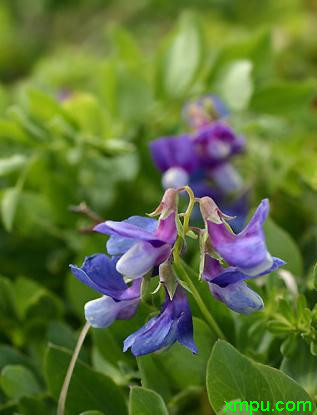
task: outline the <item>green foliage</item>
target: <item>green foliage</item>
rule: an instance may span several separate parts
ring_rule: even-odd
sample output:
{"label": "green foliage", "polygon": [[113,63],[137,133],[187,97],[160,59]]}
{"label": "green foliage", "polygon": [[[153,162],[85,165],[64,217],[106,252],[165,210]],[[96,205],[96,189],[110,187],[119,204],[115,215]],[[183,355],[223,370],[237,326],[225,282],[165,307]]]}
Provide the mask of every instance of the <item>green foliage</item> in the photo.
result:
{"label": "green foliage", "polygon": [[[161,196],[160,174],[155,171],[148,147],[149,142],[158,137],[189,132],[180,113],[187,100],[206,94],[218,94],[231,112],[226,121],[246,139],[246,153],[236,158],[236,164],[250,192],[252,208],[264,197],[270,198],[271,210],[265,231],[270,252],[286,261],[284,280],[278,272],[249,284],[264,297],[265,311],[249,316],[237,316],[211,297],[207,284],[197,281],[198,262],[189,245],[186,260],[192,266],[186,268],[209,310],[232,345],[216,339],[196,304],[190,299],[194,317],[195,341],[200,352],[195,356],[178,344],[160,353],[135,359],[130,352],[122,353],[122,341],[159,311],[159,303],[142,302],[134,319],[118,321],[106,330],[93,329],[79,356],[66,403],[67,414],[95,415],[136,414],[208,415],[214,411],[222,413],[225,400],[316,400],[317,311],[316,300],[317,219],[316,74],[316,31],[313,20],[317,2],[295,0],[255,2],[251,0],[218,0],[181,1],[153,0],[132,2],[92,0],[68,1],[34,0],[25,5],[17,0],[3,0],[0,7],[0,264],[0,414],[55,415],[58,396],[84,317],[83,304],[99,295],[75,279],[69,272],[68,263],[81,264],[85,255],[105,251],[105,238],[89,232],[95,223],[103,218],[117,220],[154,210]],[[77,212],[82,201],[98,215],[93,218]]]}

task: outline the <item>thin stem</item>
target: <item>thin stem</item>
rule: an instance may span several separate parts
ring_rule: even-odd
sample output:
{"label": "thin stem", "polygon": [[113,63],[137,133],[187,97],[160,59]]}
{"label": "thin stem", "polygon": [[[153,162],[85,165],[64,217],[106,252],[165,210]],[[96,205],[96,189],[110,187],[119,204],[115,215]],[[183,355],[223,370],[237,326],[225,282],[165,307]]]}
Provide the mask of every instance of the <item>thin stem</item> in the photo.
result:
{"label": "thin stem", "polygon": [[226,339],[224,334],[213,317],[210,313],[194,284],[181,263],[182,262],[175,260],[175,266],[178,272],[182,275],[182,279],[185,281],[193,296],[196,302],[202,313],[209,325],[219,338]]}
{"label": "thin stem", "polygon": [[87,321],[86,323],[81,331],[73,354],[68,368],[60,394],[59,398],[58,403],[57,415],[64,415],[65,411],[65,405],[68,391],[71,379],[78,357],[86,336],[91,326]]}
{"label": "thin stem", "polygon": [[184,230],[184,235],[185,233],[185,236],[189,229],[189,223],[191,214],[195,204],[195,198],[194,194],[192,190],[189,186],[185,186],[184,188],[188,194],[189,198],[189,202],[188,206],[184,215],[184,220],[183,224]]}

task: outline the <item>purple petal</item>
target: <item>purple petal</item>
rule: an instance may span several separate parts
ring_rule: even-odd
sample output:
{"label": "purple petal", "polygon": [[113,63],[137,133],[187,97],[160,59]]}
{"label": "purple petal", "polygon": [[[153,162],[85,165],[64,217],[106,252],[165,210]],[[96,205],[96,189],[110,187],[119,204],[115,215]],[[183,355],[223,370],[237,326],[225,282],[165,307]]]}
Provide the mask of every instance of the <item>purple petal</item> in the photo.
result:
{"label": "purple petal", "polygon": [[70,265],[70,269],[75,277],[82,282],[97,291],[103,294],[112,296],[112,297],[116,298],[122,294],[127,288],[121,275],[116,271],[116,264],[117,260],[115,258],[111,259],[104,254],[97,254],[86,257],[81,268],[74,265]]}
{"label": "purple petal", "polygon": [[243,151],[245,143],[243,137],[237,137],[231,128],[227,124],[218,121],[210,124],[206,127],[200,129],[194,137],[196,153],[198,154],[199,162],[201,166],[210,167],[214,167],[228,160],[232,156]]}
{"label": "purple petal", "polygon": [[268,199],[264,199],[260,204],[251,220],[245,229],[237,235],[230,232],[224,224],[215,224],[208,220],[208,231],[212,245],[216,250],[226,261],[230,265],[238,267],[244,273],[250,276],[255,276],[271,268],[273,264],[273,260],[266,248],[265,237],[262,226],[268,214],[269,208]]}
{"label": "purple petal", "polygon": [[173,211],[166,219],[162,219],[159,221],[159,225],[155,234],[159,239],[166,242],[167,243],[173,244],[175,241],[177,236],[176,217],[175,213]]}
{"label": "purple petal", "polygon": [[235,168],[229,163],[225,162],[214,168],[209,171],[209,176],[213,179],[217,186],[221,189],[223,193],[228,194],[241,190],[243,186],[243,182],[241,177]]}
{"label": "purple petal", "polygon": [[173,167],[179,167],[183,169],[188,173],[190,173],[197,167],[197,161],[194,144],[190,136],[188,135],[180,135],[182,136],[169,137],[165,137],[152,141],[150,145],[150,148],[155,165],[156,164],[157,168],[164,172]]}
{"label": "purple petal", "polygon": [[[125,253],[135,243],[134,239],[114,235],[109,238],[107,245],[107,250],[110,255],[121,255]],[[154,219],[140,216],[133,216],[123,221],[123,222],[131,224],[136,226],[139,228],[151,233],[154,233],[158,225],[158,221]]]}
{"label": "purple petal", "polygon": [[248,287],[244,281],[240,281],[233,284],[228,285],[222,288],[215,284],[209,283],[210,290],[213,296],[218,300],[222,302],[227,305],[230,309],[238,313],[245,314],[251,314],[254,312],[261,310],[264,306],[262,298],[255,292]]}
{"label": "purple petal", "polygon": [[147,242],[142,241],[135,244],[121,257],[117,263],[117,271],[126,276],[133,278],[138,278],[144,275],[148,272],[155,266],[162,262],[169,256],[171,248],[168,244],[163,245],[157,248]]}
{"label": "purple petal", "polygon": [[123,221],[106,221],[95,226],[94,230],[101,233],[110,235],[119,236],[136,240],[136,241],[140,240],[147,241],[160,245],[165,243],[152,232],[145,230],[134,224]]}
{"label": "purple petal", "polygon": [[213,284],[216,284],[221,287],[224,287],[228,285],[242,280],[246,280],[252,278],[260,277],[273,272],[280,267],[286,264],[285,261],[275,257],[272,257],[273,261],[273,264],[271,268],[263,272],[253,276],[249,276],[241,272],[238,268],[234,267],[229,267],[225,269],[217,276],[212,280]]}

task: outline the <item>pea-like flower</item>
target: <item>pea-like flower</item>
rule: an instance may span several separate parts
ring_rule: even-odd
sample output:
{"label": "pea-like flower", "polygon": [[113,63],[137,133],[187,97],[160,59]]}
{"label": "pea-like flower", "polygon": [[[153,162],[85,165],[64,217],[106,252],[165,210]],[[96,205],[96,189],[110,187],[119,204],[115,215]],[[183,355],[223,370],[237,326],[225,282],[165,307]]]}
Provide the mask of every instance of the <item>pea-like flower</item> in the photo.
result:
{"label": "pea-like flower", "polygon": [[246,227],[240,233],[235,234],[228,228],[224,222],[216,223],[210,219],[208,212],[208,204],[214,205],[214,201],[207,197],[201,199],[200,204],[202,216],[207,224],[210,241],[213,247],[223,258],[229,265],[237,267],[241,272],[251,277],[256,276],[270,269],[274,266],[276,259],[272,258],[267,248],[263,228],[263,224],[267,217],[269,210],[269,203],[267,199],[262,200],[252,218]]}
{"label": "pea-like flower", "polygon": [[96,254],[85,258],[84,262],[80,268],[75,265],[70,265],[71,271],[76,278],[85,284],[103,295],[101,298],[90,301],[85,305],[85,315],[86,319],[93,327],[100,328],[104,328],[110,326],[116,319],[123,320],[130,319],[136,312],[140,299],[141,278],[135,279],[130,286],[125,283],[122,276],[116,271],[116,265],[118,258],[110,258],[104,254]]}
{"label": "pea-like flower", "polygon": [[244,281],[248,279],[263,276],[272,272],[286,263],[278,258],[273,258],[273,265],[267,270],[252,277],[242,273],[237,267],[231,267],[224,268],[217,259],[213,258],[209,255],[205,255],[204,266],[203,279],[208,282],[209,287],[212,294],[216,299],[221,301],[228,306],[232,310],[244,314],[249,314],[261,310],[264,304],[262,298],[257,293],[250,289]]}
{"label": "pea-like flower", "polygon": [[101,233],[111,235],[107,245],[108,252],[112,255],[122,255],[117,263],[116,268],[118,272],[132,279],[138,278],[144,275],[163,262],[170,256],[177,234],[176,222],[177,204],[176,200],[178,192],[174,189],[168,189],[164,195],[161,204],[155,213],[160,213],[161,215],[159,220],[137,216],[134,216],[120,222],[112,221],[106,221],[95,226],[94,230]]}
{"label": "pea-like flower", "polygon": [[167,292],[161,312],[159,315],[151,319],[141,328],[124,340],[124,352],[130,348],[135,357],[158,351],[166,348],[177,342],[189,348],[193,353],[197,353],[197,348],[193,339],[193,328],[192,317],[186,293],[182,287],[178,286],[172,300]]}

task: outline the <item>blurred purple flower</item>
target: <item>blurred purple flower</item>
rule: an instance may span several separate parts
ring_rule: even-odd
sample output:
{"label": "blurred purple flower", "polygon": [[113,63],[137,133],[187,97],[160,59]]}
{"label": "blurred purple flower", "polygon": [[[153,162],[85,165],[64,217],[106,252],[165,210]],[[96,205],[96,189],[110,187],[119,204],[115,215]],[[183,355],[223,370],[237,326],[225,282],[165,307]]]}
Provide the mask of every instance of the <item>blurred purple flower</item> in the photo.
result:
{"label": "blurred purple flower", "polygon": [[80,268],[75,265],[69,265],[74,276],[80,281],[103,295],[103,297],[88,302],[85,306],[85,315],[86,319],[93,327],[100,328],[104,328],[110,326],[116,319],[123,320],[130,319],[136,312],[140,299],[141,278],[135,279],[129,288],[120,274],[116,271],[116,265],[118,258],[110,258],[104,254],[96,254],[85,258],[83,265]]}
{"label": "blurred purple flower", "polygon": [[225,117],[229,115],[229,111],[219,97],[210,94],[202,97],[196,100],[191,101],[186,104],[183,109],[182,113],[183,117],[188,124],[191,128],[196,129],[203,127],[211,122]]}
{"label": "blurred purple flower", "polygon": [[197,353],[197,348],[193,339],[193,330],[192,317],[187,297],[183,288],[178,286],[172,301],[166,291],[165,301],[160,314],[150,320],[141,328],[124,340],[124,352],[130,348],[134,356],[140,356],[167,348],[177,341],[188,348],[194,353]]}

